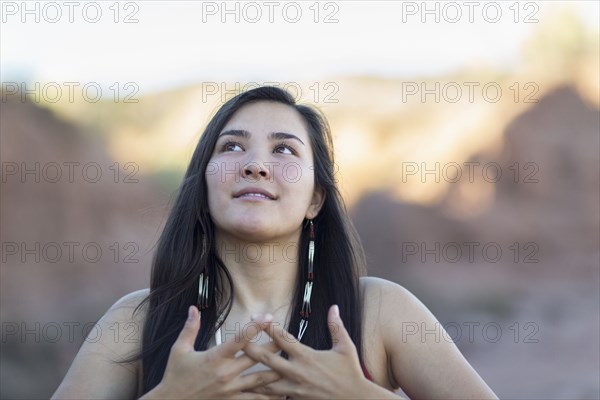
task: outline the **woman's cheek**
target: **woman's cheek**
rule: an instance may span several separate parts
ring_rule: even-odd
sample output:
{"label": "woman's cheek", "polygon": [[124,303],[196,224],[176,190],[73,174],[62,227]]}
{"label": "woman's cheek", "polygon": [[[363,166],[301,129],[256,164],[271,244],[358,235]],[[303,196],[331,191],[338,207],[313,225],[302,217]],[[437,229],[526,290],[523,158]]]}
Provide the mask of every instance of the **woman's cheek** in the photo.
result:
{"label": "woman's cheek", "polygon": [[207,166],[207,184],[211,187],[218,188],[226,184],[234,184],[240,181],[240,163],[235,161],[218,160],[218,159],[209,163],[209,169]]}
{"label": "woman's cheek", "polygon": [[293,162],[287,162],[282,164],[280,168],[277,169],[276,176],[282,181],[286,184],[297,184],[301,182],[305,177],[307,173],[301,164],[291,161]]}

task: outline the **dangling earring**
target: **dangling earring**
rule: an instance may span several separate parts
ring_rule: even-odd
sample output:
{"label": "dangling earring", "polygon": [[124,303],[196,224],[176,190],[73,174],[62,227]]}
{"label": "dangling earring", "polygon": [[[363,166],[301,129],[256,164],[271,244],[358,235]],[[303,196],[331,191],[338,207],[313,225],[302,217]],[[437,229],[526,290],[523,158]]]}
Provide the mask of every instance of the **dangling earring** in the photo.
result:
{"label": "dangling earring", "polygon": [[[205,268],[205,271],[200,274],[198,288],[198,309],[200,312],[208,307],[208,285],[209,281],[208,268]],[[203,235],[202,242],[202,254],[204,259],[207,251],[207,242],[206,235]]]}
{"label": "dangling earring", "polygon": [[311,298],[313,283],[313,265],[315,248],[314,239],[315,238],[313,221],[309,220],[309,235],[308,258],[308,269],[307,280],[305,286],[302,309],[300,313],[302,318],[300,322],[298,340],[301,341],[308,324],[308,320],[310,316],[311,310],[310,302]]}
{"label": "dangling earring", "polygon": [[198,293],[198,308],[200,312],[208,307],[208,286],[209,280],[208,273],[206,270],[206,277],[204,272],[201,273],[199,278]]}

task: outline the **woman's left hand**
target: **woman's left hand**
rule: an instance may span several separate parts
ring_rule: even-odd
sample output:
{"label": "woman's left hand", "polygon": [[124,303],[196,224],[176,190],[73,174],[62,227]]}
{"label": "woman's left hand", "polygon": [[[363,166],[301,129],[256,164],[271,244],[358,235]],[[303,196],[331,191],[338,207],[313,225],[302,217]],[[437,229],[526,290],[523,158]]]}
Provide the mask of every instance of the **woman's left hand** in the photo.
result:
{"label": "woman's left hand", "polygon": [[[275,324],[267,323],[265,330],[278,346],[288,354],[289,359],[285,359],[278,354],[266,350],[255,344],[250,343],[245,346],[244,351],[248,356],[282,375],[280,380],[253,389],[254,393],[289,396],[295,399],[306,399],[363,398],[370,383],[363,374],[356,348],[341,320],[338,307],[334,305],[328,311],[328,323],[333,345],[331,350],[316,350],[301,343],[291,334]],[[260,316],[255,322],[263,322]]]}

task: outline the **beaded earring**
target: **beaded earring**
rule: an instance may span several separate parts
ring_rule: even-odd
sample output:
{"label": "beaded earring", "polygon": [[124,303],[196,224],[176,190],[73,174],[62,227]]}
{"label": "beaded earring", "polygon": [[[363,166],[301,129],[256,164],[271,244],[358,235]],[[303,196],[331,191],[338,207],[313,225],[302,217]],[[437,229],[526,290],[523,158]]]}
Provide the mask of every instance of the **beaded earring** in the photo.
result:
{"label": "beaded earring", "polygon": [[313,285],[313,280],[314,276],[313,271],[313,267],[315,248],[314,240],[315,236],[313,221],[309,220],[309,235],[308,258],[308,267],[307,280],[305,286],[302,309],[300,313],[301,317],[298,338],[299,342],[306,331],[311,311],[311,307],[310,303]]}

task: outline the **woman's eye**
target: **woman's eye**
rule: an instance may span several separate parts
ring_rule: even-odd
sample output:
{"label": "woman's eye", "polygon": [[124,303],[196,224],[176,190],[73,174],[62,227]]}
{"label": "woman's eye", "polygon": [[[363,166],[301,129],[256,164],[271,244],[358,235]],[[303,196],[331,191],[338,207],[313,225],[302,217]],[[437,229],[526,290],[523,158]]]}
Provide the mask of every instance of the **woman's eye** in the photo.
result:
{"label": "woman's eye", "polygon": [[243,149],[240,144],[233,142],[227,142],[222,146],[223,151],[243,151]]}
{"label": "woman's eye", "polygon": [[282,144],[280,145],[278,145],[274,150],[275,152],[283,154],[289,154],[291,155],[295,154],[294,150],[290,146]]}

